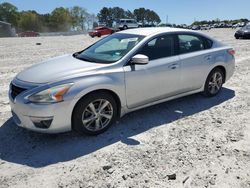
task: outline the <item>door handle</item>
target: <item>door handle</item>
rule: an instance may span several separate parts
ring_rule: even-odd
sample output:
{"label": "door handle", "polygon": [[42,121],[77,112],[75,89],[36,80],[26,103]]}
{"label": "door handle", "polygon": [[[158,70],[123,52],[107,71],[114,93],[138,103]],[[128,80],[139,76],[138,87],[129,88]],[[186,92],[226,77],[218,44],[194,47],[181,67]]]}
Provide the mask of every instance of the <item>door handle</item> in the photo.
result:
{"label": "door handle", "polygon": [[205,60],[210,61],[212,58],[212,56],[210,55],[208,55],[204,57]]}
{"label": "door handle", "polygon": [[180,66],[177,64],[173,64],[168,67],[171,69],[176,69]]}

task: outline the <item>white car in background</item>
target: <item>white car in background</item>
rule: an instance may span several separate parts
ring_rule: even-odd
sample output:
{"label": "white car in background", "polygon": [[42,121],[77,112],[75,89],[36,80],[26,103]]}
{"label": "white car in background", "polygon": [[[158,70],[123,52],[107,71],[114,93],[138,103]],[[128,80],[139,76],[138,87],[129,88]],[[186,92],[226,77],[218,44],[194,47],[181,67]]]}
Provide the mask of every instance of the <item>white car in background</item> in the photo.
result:
{"label": "white car in background", "polygon": [[130,29],[133,28],[137,28],[141,26],[135,19],[119,19],[116,23],[116,28],[118,28],[122,30]]}

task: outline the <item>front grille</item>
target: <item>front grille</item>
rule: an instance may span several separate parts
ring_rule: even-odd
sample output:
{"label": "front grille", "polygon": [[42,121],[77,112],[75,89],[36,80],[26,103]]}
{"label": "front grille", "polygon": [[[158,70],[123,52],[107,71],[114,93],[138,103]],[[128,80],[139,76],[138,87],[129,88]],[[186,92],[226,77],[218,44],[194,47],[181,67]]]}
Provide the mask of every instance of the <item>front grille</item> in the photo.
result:
{"label": "front grille", "polygon": [[27,89],[16,86],[13,84],[11,84],[11,95],[14,100],[16,97],[17,96],[26,90],[27,90]]}

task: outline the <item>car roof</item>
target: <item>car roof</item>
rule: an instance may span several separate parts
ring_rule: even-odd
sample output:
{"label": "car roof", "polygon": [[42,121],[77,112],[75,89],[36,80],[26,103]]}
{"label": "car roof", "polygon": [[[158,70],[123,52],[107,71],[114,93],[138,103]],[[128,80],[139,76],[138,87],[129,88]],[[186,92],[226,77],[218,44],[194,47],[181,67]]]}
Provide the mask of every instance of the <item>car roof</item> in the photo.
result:
{"label": "car roof", "polygon": [[136,20],[134,19],[118,19],[121,20]]}
{"label": "car roof", "polygon": [[186,32],[195,33],[197,32],[185,29],[178,28],[164,27],[152,27],[148,28],[140,28],[124,30],[119,32],[120,33],[129,34],[133,34],[147,36],[155,35],[157,34],[171,32]]}

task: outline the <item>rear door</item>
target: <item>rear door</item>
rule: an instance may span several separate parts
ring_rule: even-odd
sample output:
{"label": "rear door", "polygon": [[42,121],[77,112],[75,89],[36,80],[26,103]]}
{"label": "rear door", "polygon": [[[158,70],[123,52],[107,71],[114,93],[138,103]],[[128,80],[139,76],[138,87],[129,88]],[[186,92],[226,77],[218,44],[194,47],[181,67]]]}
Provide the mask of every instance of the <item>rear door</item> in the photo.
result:
{"label": "rear door", "polygon": [[207,71],[209,64],[211,64],[213,60],[213,55],[208,48],[208,44],[202,36],[197,35],[193,34],[184,33],[182,34],[178,34],[178,38],[179,50],[181,66],[182,67],[181,72],[181,78],[182,92],[186,92],[198,89],[202,87],[204,83],[204,79],[206,79]]}
{"label": "rear door", "polygon": [[128,28],[133,28],[133,25],[132,20],[126,20],[126,24]]}

